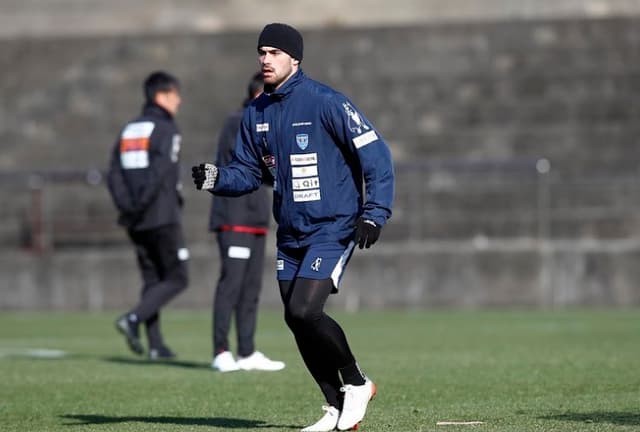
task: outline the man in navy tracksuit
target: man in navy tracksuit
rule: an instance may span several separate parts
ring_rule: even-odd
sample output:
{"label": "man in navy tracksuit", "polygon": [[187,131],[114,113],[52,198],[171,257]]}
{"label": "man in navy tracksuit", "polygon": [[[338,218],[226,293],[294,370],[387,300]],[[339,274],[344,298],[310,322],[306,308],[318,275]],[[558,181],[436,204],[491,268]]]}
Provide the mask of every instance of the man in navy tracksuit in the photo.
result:
{"label": "man in navy tracksuit", "polygon": [[175,354],[165,345],[160,328],[160,308],[187,287],[188,280],[187,263],[189,254],[184,245],[181,222],[182,204],[179,158],[181,136],[173,119],[181,102],[178,79],[160,70],[149,75],[144,84],[146,102],[141,115],[125,125],[113,149],[107,180],[110,192],[119,213],[119,223],[125,227],[135,249],[144,284],[140,301],[134,308],[116,320],[116,327],[124,336],[131,350],[137,354],[144,354],[144,349],[139,336],[139,327],[143,322],[146,328],[149,347],[148,355],[152,359],[174,358]]}
{"label": "man in navy tracksuit", "polygon": [[265,26],[258,39],[258,56],[265,83],[265,92],[245,110],[232,163],[222,167],[206,163],[192,168],[195,186],[221,195],[240,195],[258,188],[266,175],[272,175],[274,183],[273,213],[278,224],[277,239],[277,271],[280,290],[285,310],[285,319],[295,338],[304,362],[321,389],[327,402],[324,417],[303,431],[347,430],[357,426],[364,416],[369,401],[375,393],[375,386],[360,370],[342,329],[323,309],[329,294],[338,290],[341,277],[355,245],[368,248],[378,239],[381,228],[390,216],[394,190],[394,176],[390,151],[378,132],[349,99],[334,90],[307,77],[299,67],[304,53],[301,34],[291,26],[276,23]]}
{"label": "man in navy tracksuit", "polygon": [[[213,196],[209,225],[210,231],[215,232],[221,259],[221,270],[215,293],[213,309],[213,346],[214,358],[211,365],[216,371],[227,372],[242,370],[259,370],[276,371],[285,368],[284,362],[271,360],[255,348],[255,334],[259,301],[264,267],[264,253],[270,218],[270,202],[266,186],[262,186],[254,192],[238,197]],[[236,137],[242,118],[242,109],[228,116],[219,137],[216,161],[216,165],[226,165],[232,161],[236,141]],[[243,106],[247,105],[263,91],[262,73],[256,73],[249,82],[247,98]],[[228,339],[232,315],[235,315],[237,342],[237,360],[231,352]]]}

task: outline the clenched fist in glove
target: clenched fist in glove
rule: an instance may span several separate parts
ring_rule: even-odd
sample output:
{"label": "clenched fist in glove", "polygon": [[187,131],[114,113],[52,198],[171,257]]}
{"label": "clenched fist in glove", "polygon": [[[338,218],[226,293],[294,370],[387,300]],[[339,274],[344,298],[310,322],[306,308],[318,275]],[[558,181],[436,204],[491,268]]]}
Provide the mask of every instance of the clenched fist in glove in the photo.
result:
{"label": "clenched fist in glove", "polygon": [[197,189],[202,190],[202,189],[206,190],[213,189],[218,173],[218,169],[215,165],[207,163],[205,165],[204,163],[197,166],[192,166],[192,176]]}
{"label": "clenched fist in glove", "polygon": [[381,227],[371,220],[361,217],[356,221],[356,226],[355,241],[358,245],[361,250],[363,247],[368,248],[375,243],[378,239],[380,235]]}

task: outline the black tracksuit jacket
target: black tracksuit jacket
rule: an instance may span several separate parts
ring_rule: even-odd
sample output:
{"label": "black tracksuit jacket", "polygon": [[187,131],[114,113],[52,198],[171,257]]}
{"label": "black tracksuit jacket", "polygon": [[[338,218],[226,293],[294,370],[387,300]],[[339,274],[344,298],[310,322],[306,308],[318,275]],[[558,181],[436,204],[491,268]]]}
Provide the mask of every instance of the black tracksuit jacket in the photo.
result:
{"label": "black tracksuit jacket", "polygon": [[183,202],[181,192],[179,155],[181,143],[181,135],[171,114],[155,104],[146,104],[140,116],[126,124],[114,146],[107,178],[108,186],[113,200],[119,211],[119,223],[131,231],[142,231],[168,225],[181,223],[181,210]]}

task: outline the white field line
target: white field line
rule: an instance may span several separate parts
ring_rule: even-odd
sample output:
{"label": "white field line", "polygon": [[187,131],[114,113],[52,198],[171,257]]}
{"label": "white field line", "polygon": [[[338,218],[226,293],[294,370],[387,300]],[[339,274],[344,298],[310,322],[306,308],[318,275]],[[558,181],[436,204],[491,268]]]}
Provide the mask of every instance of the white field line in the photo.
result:
{"label": "white field line", "polygon": [[52,359],[65,357],[67,354],[67,352],[60,350],[53,349],[35,348],[0,348],[0,358],[7,357],[26,357],[46,359]]}
{"label": "white field line", "polygon": [[481,425],[485,423],[481,421],[439,421],[435,424],[438,426],[460,425]]}

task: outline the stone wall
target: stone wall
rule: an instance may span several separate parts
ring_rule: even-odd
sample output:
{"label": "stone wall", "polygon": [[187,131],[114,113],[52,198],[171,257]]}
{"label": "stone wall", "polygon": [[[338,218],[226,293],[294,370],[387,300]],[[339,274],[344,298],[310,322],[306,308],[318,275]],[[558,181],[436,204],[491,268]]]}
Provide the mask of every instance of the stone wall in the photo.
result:
{"label": "stone wall", "polygon": [[[430,224],[423,229],[427,237],[532,236],[535,224],[522,222],[530,211],[537,180],[530,181],[531,162],[545,157],[551,164],[550,178],[556,186],[546,205],[566,213],[584,207],[611,215],[604,227],[582,226],[579,217],[560,220],[551,231],[552,235],[578,237],[587,232],[596,237],[627,237],[637,229],[634,210],[639,203],[633,187],[614,189],[624,182],[606,183],[609,178],[624,178],[632,186],[639,172],[636,144],[640,129],[640,62],[640,18],[612,18],[592,20],[559,20],[516,22],[482,22],[354,29],[319,29],[305,31],[306,49],[304,68],[310,75],[347,93],[377,126],[390,145],[399,169],[397,215],[422,214],[427,210],[410,206],[425,200],[431,209],[455,208],[462,216],[510,206],[519,217],[498,227],[478,228],[469,216],[470,225],[453,228],[448,217],[429,214]],[[178,119],[184,135],[183,158],[187,176],[191,165],[213,157],[216,138],[226,114],[240,104],[248,75],[256,68],[254,32],[214,34],[0,40],[0,63],[6,75],[0,86],[0,139],[4,143],[0,165],[5,187],[0,187],[6,244],[16,244],[29,209],[28,172],[105,169],[113,141],[122,123],[138,113],[141,102],[140,83],[151,69],[164,68],[176,73],[183,81],[184,105]],[[103,220],[113,220],[111,204],[104,190],[74,187],[72,194],[64,190],[65,184],[46,182],[52,219],[68,219],[65,209],[71,209],[76,220],[101,215]],[[189,238],[198,241],[210,201],[187,187]],[[492,174],[476,173],[476,167],[497,161],[510,170],[496,194],[494,185],[483,191],[463,186],[476,183],[473,177],[487,179]],[[520,172],[511,167],[530,164]],[[414,164],[412,174],[404,169]]]}
{"label": "stone wall", "polygon": [[[306,53],[303,65],[308,74],[348,94],[387,137],[397,161],[421,159],[458,158],[469,160],[547,157],[556,172],[564,175],[637,172],[637,159],[630,150],[638,133],[640,78],[637,64],[640,48],[640,18],[615,18],[595,20],[562,20],[519,22],[490,22],[353,29],[305,30]],[[216,136],[227,113],[238,106],[244,95],[245,82],[257,66],[255,55],[255,31],[217,34],[28,39],[0,41],[0,65],[5,74],[0,86],[0,138],[4,144],[0,170],[104,167],[111,144],[122,123],[139,112],[141,101],[141,82],[152,69],[167,69],[181,78],[184,88],[184,107],[178,118],[184,133],[184,159],[187,164],[212,155]]]}
{"label": "stone wall", "polygon": [[[304,29],[306,48],[304,68],[310,75],[347,93],[377,126],[390,145],[399,168],[398,197],[394,217],[382,236],[384,242],[366,257],[354,259],[346,281],[354,293],[340,297],[345,307],[364,306],[508,305],[638,304],[640,278],[635,269],[639,223],[638,164],[640,19],[632,16],[591,19],[478,20],[376,27]],[[4,74],[0,87],[0,138],[3,143],[0,224],[2,243],[2,308],[116,308],[135,299],[138,276],[123,234],[113,225],[114,212],[103,185],[93,186],[67,178],[68,170],[104,169],[118,127],[140,109],[142,79],[151,69],[164,68],[176,73],[183,81],[184,107],[178,118],[184,133],[184,167],[213,157],[215,139],[226,114],[241,103],[246,79],[255,70],[255,30],[235,30],[230,32],[34,38],[8,38],[0,41],[0,65]],[[176,304],[199,305],[211,297],[216,252],[206,231],[209,197],[188,188],[186,214],[188,240],[193,250],[193,289]],[[46,172],[43,205],[46,225],[56,225],[72,247],[37,255],[17,249],[28,236],[39,180],[30,175],[34,170]],[[551,162],[551,170],[542,187],[534,164],[542,157]],[[273,280],[268,269],[264,279],[272,291],[264,300],[273,304]]]}

